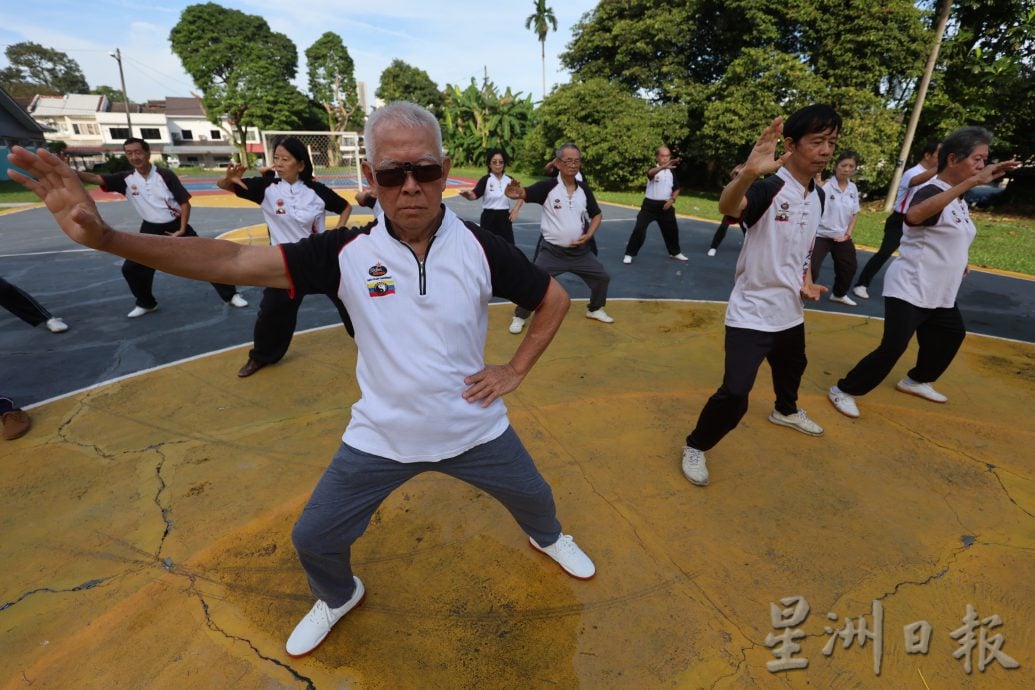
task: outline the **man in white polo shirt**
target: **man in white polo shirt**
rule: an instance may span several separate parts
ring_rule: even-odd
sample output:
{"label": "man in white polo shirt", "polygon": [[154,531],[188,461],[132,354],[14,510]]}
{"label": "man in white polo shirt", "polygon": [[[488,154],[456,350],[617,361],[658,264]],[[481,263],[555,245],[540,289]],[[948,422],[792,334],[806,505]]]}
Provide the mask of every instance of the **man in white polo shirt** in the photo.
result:
{"label": "man in white polo shirt", "polygon": [[657,221],[670,258],[684,263],[689,259],[681,253],[674,204],[680,192],[678,180],[673,171],[678,167],[680,160],[672,158],[670,149],[663,146],[656,149],[656,165],[646,171],[647,181],[645,195],[633,230],[627,243],[623,263],[631,264],[645,241],[647,228],[653,222]]}
{"label": "man in white polo shirt", "polygon": [[[703,407],[694,430],[687,437],[682,456],[682,470],[689,481],[702,487],[710,482],[704,454],[737,426],[748,408],[748,397],[763,359],[770,363],[776,401],[768,421],[817,437],[824,431],[797,406],[798,389],[806,366],[803,299],[817,300],[826,289],[812,283],[809,269],[810,254],[824,204],[823,190],[815,184],[814,176],[825,168],[833,153],[843,121],[830,106],[813,105],[794,112],[785,123],[777,117],[758,139],[741,172],[721,193],[719,211],[741,221],[747,229],[736,267],[735,285],[728,302],[725,323],[725,371],[722,385]],[[781,137],[786,153],[774,158]]]}
{"label": "man in white polo shirt", "polygon": [[[104,176],[79,170],[78,175],[82,182],[100,185],[102,189],[124,195],[142,219],[140,233],[178,237],[197,237],[196,233],[189,223],[191,212],[190,195],[175,174],[167,169],[152,165],[150,158],[150,146],[146,140],[129,137],[122,146],[133,171]],[[155,269],[127,259],[122,266],[122,273],[135,299],[135,307],[127,315],[130,319],[156,311],[157,303],[152,290]],[[211,283],[222,300],[235,307],[246,307],[247,303],[232,284]]]}
{"label": "man in white polo shirt", "polygon": [[[557,150],[556,157],[559,174],[556,178],[539,182],[527,188],[515,180],[506,187],[506,194],[509,198],[542,205],[541,238],[536,250],[535,264],[554,277],[569,272],[581,278],[590,289],[591,293],[585,317],[605,323],[613,323],[614,319],[604,312],[610,276],[593,251],[591,242],[602,221],[602,213],[592,192],[585,182],[577,179],[582,163],[581,150],[573,143],[566,143]],[[531,312],[520,304],[516,307],[509,331],[513,334],[520,334]]]}
{"label": "man in white polo shirt", "polygon": [[[181,240],[117,232],[105,224],[74,174],[56,157],[42,149],[35,155],[16,146],[9,158],[37,180],[12,171],[12,177],[42,197],[67,235],[77,242],[190,278],[279,287],[297,293],[336,292],[352,316],[359,353],[356,374],[362,397],[355,403],[340,446],[293,530],[293,540],[317,603],[292,632],[287,643],[287,654],[300,657],[317,648],[338,620],[361,601],[366,590],[351,570],[350,549],[384,499],[411,477],[434,470],[462,479],[502,502],[526,533],[531,547],[553,558],[571,577],[592,578],[596,566],[560,527],[551,490],[509,423],[502,396],[516,389],[548,346],[564,318],[570,301],[563,287],[503,239],[455,216],[441,201],[451,163],[443,154],[438,121],[425,108],[399,101],[377,109],[366,121],[364,172],[383,211],[365,228],[331,230],[293,243],[264,248],[201,238]],[[508,364],[484,363],[489,300],[495,295],[536,311],[536,317]]]}

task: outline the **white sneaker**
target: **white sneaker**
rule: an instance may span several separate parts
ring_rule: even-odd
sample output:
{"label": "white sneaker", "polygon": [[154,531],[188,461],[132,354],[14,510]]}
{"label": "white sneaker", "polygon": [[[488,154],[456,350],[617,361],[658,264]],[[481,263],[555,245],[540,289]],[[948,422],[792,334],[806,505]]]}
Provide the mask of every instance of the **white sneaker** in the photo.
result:
{"label": "white sneaker", "polygon": [[229,301],[232,306],[239,308],[243,308],[248,306],[248,302],[238,293],[235,293]]}
{"label": "white sneaker", "polygon": [[848,417],[857,418],[861,415],[853,396],[842,391],[835,385],[829,389],[828,398],[837,410]]}
{"label": "white sneaker", "polygon": [[714,248],[710,248],[707,253],[707,256],[712,257],[716,256],[717,250]]}
{"label": "white sneaker", "polygon": [[948,398],[934,389],[929,383],[921,383],[914,381],[907,376],[896,384],[896,388],[898,391],[910,394],[938,403],[944,403],[948,401]]}
{"label": "white sneaker", "polygon": [[562,533],[556,542],[546,547],[540,547],[533,538],[529,537],[529,541],[532,547],[550,557],[556,562],[570,575],[578,579],[590,579],[595,573],[595,565],[583,551],[575,543],[572,536]]}
{"label": "white sneaker", "polygon": [[514,316],[510,325],[508,329],[510,333],[515,334],[520,334],[524,328],[526,321],[527,320],[520,317]]}
{"label": "white sneaker", "polygon": [[127,318],[136,318],[146,314],[151,313],[157,310],[157,306],[150,308],[145,308],[137,306],[127,314]]}
{"label": "white sneaker", "polygon": [[862,285],[858,285],[853,288],[852,292],[858,297],[862,299],[869,299],[869,295],[867,287]]}
{"label": "white sneaker", "polygon": [[682,470],[685,477],[692,483],[699,486],[706,486],[709,482],[709,476],[706,464],[705,452],[689,446],[684,446],[682,453]]}
{"label": "white sneaker", "polygon": [[631,264],[633,261],[633,257],[629,255],[624,255],[623,260],[623,264]]}
{"label": "white sneaker", "polygon": [[365,589],[359,578],[354,576],[355,590],[351,598],[341,607],[332,609],[322,600],[318,600],[311,610],[296,626],[286,643],[286,650],[289,656],[297,658],[309,654],[319,646],[329,633],[335,624],[347,613],[358,605],[365,596]]}
{"label": "white sneaker", "polygon": [[586,318],[597,320],[604,323],[613,323],[614,319],[605,312],[603,308],[586,312]]}
{"label": "white sneaker", "polygon": [[829,301],[841,303],[850,306],[857,306],[857,303],[847,296],[847,294],[839,297],[833,294],[830,294]]}
{"label": "white sneaker", "polygon": [[688,258],[681,252],[670,256],[671,259],[676,260],[682,262],[688,262]]}
{"label": "white sneaker", "polygon": [[803,409],[799,409],[791,415],[784,415],[775,410],[770,413],[768,420],[773,423],[779,425],[789,427],[811,436],[820,436],[824,433],[824,429],[807,417],[807,415]]}
{"label": "white sneaker", "polygon": [[60,318],[56,317],[52,317],[46,321],[46,326],[49,331],[53,333],[61,333],[68,330],[67,324]]}

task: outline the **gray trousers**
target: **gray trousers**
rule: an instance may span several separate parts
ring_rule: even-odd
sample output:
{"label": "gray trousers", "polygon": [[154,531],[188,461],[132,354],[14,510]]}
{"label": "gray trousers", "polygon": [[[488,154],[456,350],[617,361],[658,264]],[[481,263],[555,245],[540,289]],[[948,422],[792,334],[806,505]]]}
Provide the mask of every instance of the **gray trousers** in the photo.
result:
{"label": "gray trousers", "polygon": [[437,462],[403,463],[362,452],[343,443],[317,485],[292,532],[292,539],[313,594],[333,608],[343,606],[353,594],[354,586],[350,557],[351,544],[363,534],[376,510],[392,491],[411,478],[426,471],[438,471],[466,482],[496,498],[507,508],[524,531],[541,546],[553,545],[561,531],[551,490],[511,426],[499,437],[453,458]]}
{"label": "gray trousers", "polygon": [[[605,306],[610,278],[609,274],[587,244],[577,247],[560,247],[545,241],[540,242],[534,262],[538,266],[554,277],[566,273],[573,273],[584,281],[590,289],[591,293],[587,309],[592,312]],[[518,307],[515,310],[515,316],[526,319],[531,315],[531,311]]]}

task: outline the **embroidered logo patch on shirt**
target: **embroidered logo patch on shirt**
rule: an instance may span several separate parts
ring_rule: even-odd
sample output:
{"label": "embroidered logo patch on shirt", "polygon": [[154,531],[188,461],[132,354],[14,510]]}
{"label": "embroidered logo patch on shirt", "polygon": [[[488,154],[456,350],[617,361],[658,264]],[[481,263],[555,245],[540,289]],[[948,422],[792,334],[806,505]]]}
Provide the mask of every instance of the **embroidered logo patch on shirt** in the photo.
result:
{"label": "embroidered logo patch on shirt", "polygon": [[389,270],[379,262],[373,266],[368,269],[368,273],[374,278],[381,277],[386,275]]}
{"label": "embroidered logo patch on shirt", "polygon": [[138,187],[135,183],[130,186],[131,195],[136,196],[140,194]]}
{"label": "embroidered logo patch on shirt", "polygon": [[286,213],[285,204],[283,199],[277,199],[276,204],[275,215],[285,215]]}
{"label": "embroidered logo patch on shirt", "polygon": [[395,294],[396,290],[394,279],[388,278],[371,280],[367,281],[368,290],[370,297],[381,297]]}

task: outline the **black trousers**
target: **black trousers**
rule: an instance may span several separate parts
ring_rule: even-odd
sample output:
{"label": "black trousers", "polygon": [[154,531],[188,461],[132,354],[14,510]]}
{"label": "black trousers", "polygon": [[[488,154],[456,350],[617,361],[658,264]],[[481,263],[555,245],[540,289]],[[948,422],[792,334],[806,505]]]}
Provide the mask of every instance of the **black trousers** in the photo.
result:
{"label": "black trousers", "polygon": [[[292,341],[297,322],[297,317],[304,295],[297,295],[293,299],[287,290],[276,288],[265,288],[253,332],[254,345],[249,354],[250,359],[267,364],[276,363],[285,355]],[[354,331],[350,316],[342,302],[335,296],[327,295],[338,311],[340,317],[350,336],[354,336]]]}
{"label": "black trousers", "polygon": [[44,323],[53,316],[30,295],[11,283],[0,277],[0,305],[27,323],[34,327]]}
{"label": "black trousers", "polygon": [[867,261],[855,284],[868,287],[876,275],[900,245],[903,232],[903,215],[894,211],[886,220],[882,242],[877,252]]}
{"label": "black trousers", "polygon": [[878,348],[863,358],[837,385],[843,392],[856,396],[865,395],[885,379],[907,348],[912,336],[916,334],[919,348],[916,364],[907,374],[912,380],[921,383],[935,382],[952,362],[966,335],[966,329],[958,307],[926,309],[918,307],[898,298],[885,297],[885,316],[883,336]]}
{"label": "black trousers", "polygon": [[[712,249],[717,249],[725,238],[728,228],[731,223],[737,223],[736,219],[729,216],[724,216],[720,224],[715,231],[710,247]],[[746,234],[746,230],[743,225],[740,225],[741,230]]]}
{"label": "black trousers", "polygon": [[510,211],[499,209],[483,209],[480,219],[480,226],[485,229],[501,237],[511,244],[515,244],[513,229],[512,223],[510,219]]}
{"label": "black trousers", "polygon": [[636,223],[628,241],[625,254],[631,256],[636,256],[645,241],[647,227],[655,220],[658,224],[669,255],[675,255],[681,253],[678,232],[678,227],[674,207],[674,205],[667,210],[663,208],[666,202],[661,200],[653,200],[645,198],[636,219]]}
{"label": "black trousers", "polygon": [[[137,306],[148,309],[153,308],[158,305],[152,291],[155,269],[127,259],[122,266],[122,273],[135,299]],[[141,234],[164,235],[169,232],[177,232],[180,227],[180,220],[175,220],[168,223],[157,224],[143,221],[140,230]],[[224,302],[228,302],[236,292],[236,286],[212,283],[212,285]],[[184,237],[197,237],[197,233],[188,224]]]}
{"label": "black trousers", "polygon": [[834,275],[833,294],[841,298],[848,292],[857,267],[857,258],[855,245],[851,239],[839,242],[827,237],[816,237],[811,258],[812,282],[817,283],[823,261],[828,253],[832,255],[834,262]]}
{"label": "black trousers", "polygon": [[753,387],[761,363],[764,359],[770,364],[774,391],[776,396],[775,409],[782,414],[788,415],[797,412],[797,398],[801,379],[807,365],[805,350],[804,323],[786,330],[777,332],[767,332],[726,326],[725,339],[725,370],[722,385],[708,400],[698,419],[696,427],[686,439],[687,445],[703,451],[709,450],[738,425],[748,408],[748,395]]}

